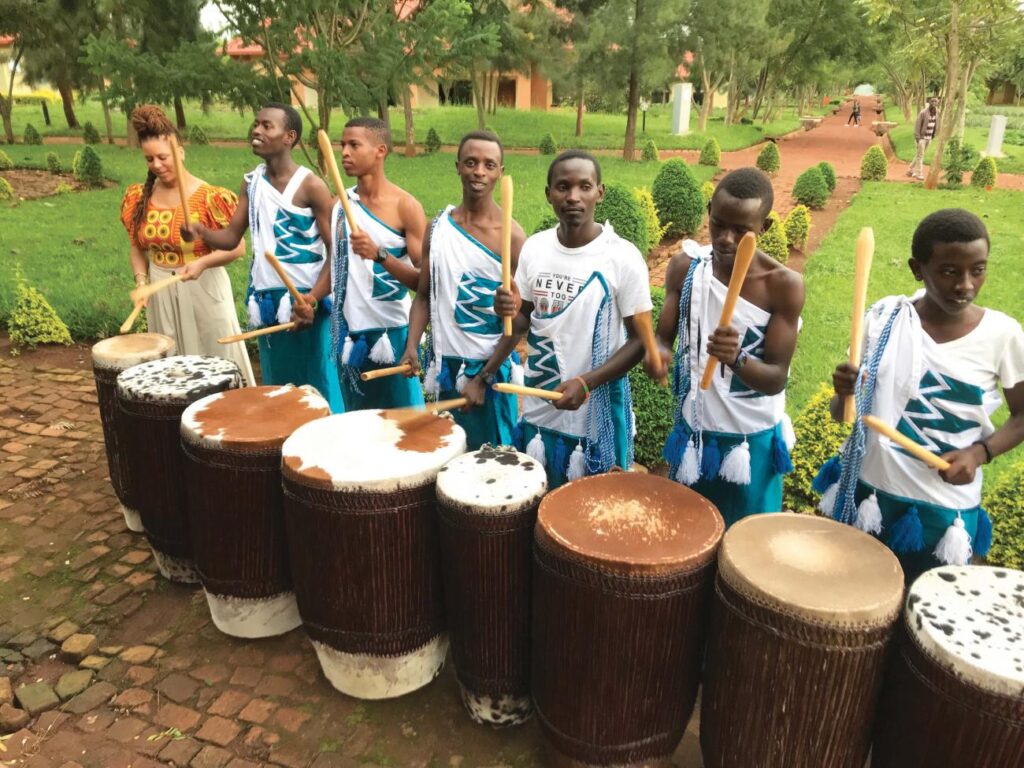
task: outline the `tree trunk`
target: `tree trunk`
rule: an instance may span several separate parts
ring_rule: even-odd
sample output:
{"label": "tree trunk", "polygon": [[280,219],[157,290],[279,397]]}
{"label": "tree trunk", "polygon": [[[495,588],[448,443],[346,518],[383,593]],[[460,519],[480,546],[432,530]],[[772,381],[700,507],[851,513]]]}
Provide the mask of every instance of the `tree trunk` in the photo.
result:
{"label": "tree trunk", "polygon": [[108,144],[113,146],[114,142],[112,120],[109,103],[106,94],[104,79],[100,77],[98,83],[98,89],[104,118],[105,130]]}
{"label": "tree trunk", "polygon": [[623,158],[628,161],[634,161],[636,127],[639,98],[639,64],[634,60],[631,68],[629,80],[628,101],[627,120],[625,138],[623,150]]}
{"label": "tree trunk", "polygon": [[58,82],[58,90],[60,94],[64,113],[68,128],[80,128],[74,109],[73,93],[70,84],[63,80]]}
{"label": "tree trunk", "polygon": [[187,123],[183,104],[181,99],[179,96],[175,96],[173,100],[175,115],[176,126],[179,131],[182,132],[187,128]]}
{"label": "tree trunk", "polygon": [[9,144],[14,144],[15,140],[11,112],[11,102],[8,98],[0,96],[0,117],[2,120],[6,143]]}
{"label": "tree trunk", "polygon": [[736,85],[735,70],[735,54],[730,55],[729,75],[727,85],[727,108],[725,121],[725,125],[732,125],[734,121],[736,110],[736,104],[738,97]]}
{"label": "tree trunk", "polygon": [[403,93],[403,106],[405,125],[405,157],[415,157],[417,149],[415,143],[414,118],[413,114],[411,86],[406,84]]}
{"label": "tree trunk", "polygon": [[[960,71],[960,50],[959,21],[961,0],[950,0],[950,29],[947,39],[947,59],[944,86],[947,102],[951,96],[955,99],[959,95]],[[935,152],[924,186],[927,190],[937,188],[942,170],[942,160],[946,142],[951,135],[954,127],[955,107],[942,109],[935,144]]]}
{"label": "tree trunk", "polygon": [[971,60],[964,71],[960,80],[959,95],[956,112],[955,127],[956,135],[963,139],[965,129],[966,109],[966,103],[970,85],[978,65],[978,60]]}
{"label": "tree trunk", "polygon": [[496,114],[498,103],[498,97],[501,75],[501,71],[495,71],[494,76],[493,74],[494,80],[491,92],[491,105],[490,112],[492,115]]}
{"label": "tree trunk", "polygon": [[767,83],[767,65],[761,67],[755,92],[752,115],[752,119],[756,119],[764,102],[765,96],[765,91]]}
{"label": "tree trunk", "polygon": [[380,97],[378,104],[378,115],[388,128],[390,131],[390,114],[387,96]]}
{"label": "tree trunk", "polygon": [[482,75],[474,73],[471,79],[473,97],[476,108],[478,126],[478,130],[486,130],[486,122],[485,107],[483,99],[483,86],[481,81]]}
{"label": "tree trunk", "polygon": [[698,132],[704,132],[707,128],[707,123],[711,113],[716,90],[706,86],[704,90],[703,100],[699,114],[698,127]]}
{"label": "tree trunk", "polygon": [[578,82],[575,136],[579,137],[583,135],[583,118],[585,109],[584,100],[584,84],[582,78]]}
{"label": "tree trunk", "polygon": [[130,117],[130,110],[126,114],[127,129],[126,127],[126,143],[128,148],[139,148],[139,140],[138,135],[133,126]]}

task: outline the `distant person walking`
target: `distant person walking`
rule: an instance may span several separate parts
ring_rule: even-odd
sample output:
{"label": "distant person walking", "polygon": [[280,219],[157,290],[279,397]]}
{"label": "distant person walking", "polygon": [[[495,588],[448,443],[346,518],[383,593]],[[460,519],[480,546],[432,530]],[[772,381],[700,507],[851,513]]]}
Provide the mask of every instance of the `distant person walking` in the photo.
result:
{"label": "distant person walking", "polygon": [[860,127],[861,123],[861,106],[859,100],[855,99],[852,108],[850,116],[845,127],[849,127],[850,122],[854,122],[856,127]]}
{"label": "distant person walking", "polygon": [[938,108],[939,101],[937,97],[931,97],[928,101],[928,105],[919,114],[916,121],[914,133],[916,145],[916,155],[908,170],[907,175],[919,180],[924,180],[923,167],[924,154],[928,145],[933,138],[937,129],[939,117]]}

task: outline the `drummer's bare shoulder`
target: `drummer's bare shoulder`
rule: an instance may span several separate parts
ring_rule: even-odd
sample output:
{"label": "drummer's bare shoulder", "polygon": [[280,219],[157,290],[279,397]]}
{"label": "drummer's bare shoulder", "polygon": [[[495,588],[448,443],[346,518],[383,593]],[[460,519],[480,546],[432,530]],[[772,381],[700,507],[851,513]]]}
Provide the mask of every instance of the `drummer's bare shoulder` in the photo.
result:
{"label": "drummer's bare shoulder", "polygon": [[670,258],[669,264],[666,270],[664,285],[666,292],[680,292],[687,273],[689,271],[692,260],[691,256],[687,254],[685,250],[680,249],[680,251]]}
{"label": "drummer's bare shoulder", "polygon": [[805,285],[802,275],[788,268],[763,252],[757,251],[758,266],[766,271],[765,284],[767,291],[767,304],[764,308],[773,315],[778,314],[796,321],[805,303]]}
{"label": "drummer's bare shoulder", "polygon": [[335,200],[324,180],[314,173],[309,173],[303,180],[296,195],[295,203],[299,207],[306,207],[311,208],[315,211],[325,211],[330,212],[333,208]]}

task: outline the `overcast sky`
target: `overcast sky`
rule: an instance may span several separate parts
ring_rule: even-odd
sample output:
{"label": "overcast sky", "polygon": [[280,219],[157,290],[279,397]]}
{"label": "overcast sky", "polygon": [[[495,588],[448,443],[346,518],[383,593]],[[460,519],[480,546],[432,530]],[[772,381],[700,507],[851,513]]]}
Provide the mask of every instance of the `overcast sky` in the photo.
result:
{"label": "overcast sky", "polygon": [[226,24],[224,17],[213,3],[207,3],[203,8],[201,12],[201,22],[204,28],[215,33],[220,33]]}

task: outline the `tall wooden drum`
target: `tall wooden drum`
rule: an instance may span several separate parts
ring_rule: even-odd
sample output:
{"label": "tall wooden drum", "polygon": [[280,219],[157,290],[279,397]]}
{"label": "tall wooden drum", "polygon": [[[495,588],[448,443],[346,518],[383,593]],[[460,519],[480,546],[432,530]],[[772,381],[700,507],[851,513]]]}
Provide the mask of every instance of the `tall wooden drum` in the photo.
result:
{"label": "tall wooden drum", "polygon": [[666,761],[679,744],[695,703],[716,552],[724,530],[724,520],[711,503],[688,488],[660,477],[615,472],[574,481],[548,494],[540,504],[535,532],[533,584],[533,648],[531,678],[535,707],[542,729],[554,750],[553,762],[572,765],[651,765]]}
{"label": "tall wooden drum", "polygon": [[460,456],[443,467],[437,480],[445,603],[454,663],[464,704],[475,722],[499,726],[514,725],[526,721],[532,713],[529,685],[530,580],[533,534],[538,505],[548,486],[543,465],[513,449],[486,446],[475,452]]}
{"label": "tall wooden drum", "polygon": [[781,513],[748,517],[730,528],[722,543],[702,699],[700,738],[706,768],[863,768],[869,749],[871,724],[889,644],[903,593],[903,573],[894,554],[871,536],[832,520],[803,515]]}
{"label": "tall wooden drum", "polygon": [[116,380],[120,372],[137,364],[163,358],[173,354],[176,345],[172,337],[153,333],[140,333],[112,337],[98,342],[91,349],[95,384],[111,482],[128,528],[136,532],[142,532],[143,528],[140,515],[128,493],[129,484],[127,475],[129,467],[123,456],[123,448],[118,447],[116,422],[119,414],[116,402]]}
{"label": "tall wooden drum", "polygon": [[199,579],[194,567],[188,529],[183,454],[180,435],[181,414],[189,404],[210,394],[241,387],[244,381],[236,364],[223,358],[187,355],[146,362],[123,371],[117,378],[117,401],[119,413],[116,425],[118,445],[128,465],[129,496],[136,502],[146,534],[161,574],[170,580],[185,583],[197,583]]}
{"label": "tall wooden drum", "polygon": [[182,415],[181,430],[191,539],[196,568],[202,582],[214,624],[225,634],[247,638],[269,637],[287,632],[302,624],[292,589],[285,537],[281,472],[281,447],[287,437],[303,424],[330,414],[329,405],[314,388],[285,385],[237,389],[211,395],[191,404]]}
{"label": "tall wooden drum", "polygon": [[449,642],[444,632],[438,541],[435,480],[441,466],[466,450],[465,432],[448,418],[402,411],[363,410],[326,417],[301,426],[283,445],[283,474],[286,524],[294,588],[303,622],[327,678],[339,691],[363,699],[393,698],[417,689],[432,681],[442,668]]}
{"label": "tall wooden drum", "polygon": [[887,674],[876,721],[872,768],[1018,768],[1024,765],[1024,573],[1013,569],[976,566],[944,566],[925,572],[910,587],[902,624],[899,653]]}

